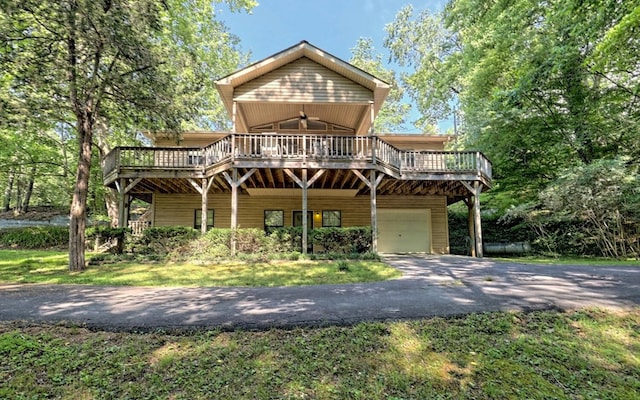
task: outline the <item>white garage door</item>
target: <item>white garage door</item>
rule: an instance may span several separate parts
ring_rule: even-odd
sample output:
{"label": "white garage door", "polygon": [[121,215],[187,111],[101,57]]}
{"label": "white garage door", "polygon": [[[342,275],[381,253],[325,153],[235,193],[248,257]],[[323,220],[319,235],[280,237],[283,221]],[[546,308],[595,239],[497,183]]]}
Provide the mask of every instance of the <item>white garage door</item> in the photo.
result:
{"label": "white garage door", "polygon": [[430,209],[377,209],[378,231],[378,251],[382,253],[394,253],[431,252],[431,220]]}

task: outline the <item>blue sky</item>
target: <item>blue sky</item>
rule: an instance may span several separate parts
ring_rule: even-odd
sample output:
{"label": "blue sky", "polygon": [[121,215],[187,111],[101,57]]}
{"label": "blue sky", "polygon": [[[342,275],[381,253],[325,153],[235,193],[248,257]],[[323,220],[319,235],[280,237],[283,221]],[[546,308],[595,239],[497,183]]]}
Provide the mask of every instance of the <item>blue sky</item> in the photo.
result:
{"label": "blue sky", "polygon": [[[346,61],[351,57],[350,49],[354,47],[359,38],[366,37],[373,40],[376,51],[383,55],[383,60],[388,60],[388,53],[383,46],[385,35],[385,25],[392,22],[396,14],[404,5],[412,3],[416,13],[425,9],[436,11],[442,9],[446,1],[438,0],[426,0],[418,2],[403,0],[261,0],[259,4],[250,15],[243,13],[231,13],[224,9],[219,11],[218,18],[226,23],[232,33],[240,37],[243,49],[252,53],[251,61],[258,61],[304,40]],[[416,131],[414,127],[408,124],[406,132]],[[413,114],[409,119],[416,119],[417,115]]]}

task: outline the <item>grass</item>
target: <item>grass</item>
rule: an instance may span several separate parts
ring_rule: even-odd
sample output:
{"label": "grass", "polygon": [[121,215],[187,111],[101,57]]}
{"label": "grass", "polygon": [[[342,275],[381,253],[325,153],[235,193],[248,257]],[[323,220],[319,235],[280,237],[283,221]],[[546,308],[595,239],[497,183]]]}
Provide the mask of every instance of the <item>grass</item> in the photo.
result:
{"label": "grass", "polygon": [[572,257],[568,256],[550,257],[531,255],[532,256],[512,257],[491,257],[500,261],[506,261],[518,263],[540,264],[555,265],[579,265],[602,266],[640,266],[640,260],[629,259],[619,260],[607,258],[595,257]]}
{"label": "grass", "polygon": [[486,313],[446,319],[438,318],[408,322],[363,323],[350,327],[304,328],[258,332],[237,331],[233,332],[201,331],[183,335],[160,332],[146,334],[94,332],[79,327],[0,324],[0,398],[23,399],[102,399],[125,398],[148,399],[558,399],[636,399],[640,389],[640,309],[622,313],[591,309],[571,312],[540,311],[528,313]]}
{"label": "grass", "polygon": [[283,286],[369,282],[384,280],[400,276],[400,272],[381,262],[368,260],[330,261],[312,261],[308,260],[256,263],[249,263],[238,261],[215,264],[175,263],[134,263],[130,262],[92,266],[79,273],[69,273],[67,265],[68,254],[64,252],[20,250],[0,250],[0,283],[81,284],[100,285],[164,286]]}

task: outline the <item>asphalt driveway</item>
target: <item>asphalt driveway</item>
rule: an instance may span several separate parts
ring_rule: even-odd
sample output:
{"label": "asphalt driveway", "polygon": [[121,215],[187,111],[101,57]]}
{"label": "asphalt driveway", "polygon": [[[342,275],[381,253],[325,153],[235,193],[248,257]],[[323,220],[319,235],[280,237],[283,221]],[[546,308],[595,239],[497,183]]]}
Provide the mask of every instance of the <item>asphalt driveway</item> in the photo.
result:
{"label": "asphalt driveway", "polygon": [[640,306],[640,267],[547,266],[510,263],[456,256],[398,256],[385,256],[384,260],[404,273],[400,278],[379,283],[265,288],[181,288],[105,287],[74,285],[0,285],[0,321],[65,322],[106,330],[135,330],[212,328],[233,329],[267,329],[272,327],[317,326],[354,323],[362,321],[410,319],[504,310],[567,309],[594,307],[623,310]]}

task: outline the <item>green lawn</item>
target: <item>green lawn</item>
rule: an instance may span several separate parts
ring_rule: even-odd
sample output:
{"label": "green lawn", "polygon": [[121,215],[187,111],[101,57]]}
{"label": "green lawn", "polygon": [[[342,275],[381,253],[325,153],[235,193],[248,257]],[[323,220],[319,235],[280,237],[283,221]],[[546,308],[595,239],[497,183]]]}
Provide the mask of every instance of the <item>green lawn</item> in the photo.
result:
{"label": "green lawn", "polygon": [[83,272],[75,273],[68,273],[67,252],[20,250],[0,250],[0,283],[80,284],[103,285],[170,286],[282,286],[370,282],[384,280],[400,276],[400,272],[378,261],[291,261],[283,261],[263,263],[249,263],[238,261],[213,264],[175,263],[137,263],[131,262],[91,266]]}
{"label": "green lawn", "polygon": [[364,323],[351,327],[305,328],[259,332],[238,332],[202,331],[183,335],[160,332],[146,334],[95,332],[79,327],[0,324],[0,398],[13,399],[212,399],[607,399],[626,400],[637,399],[640,392],[640,308],[626,313],[586,310],[569,312],[491,313],[444,319],[438,318],[408,322]]}
{"label": "green lawn", "polygon": [[518,263],[538,264],[557,265],[582,265],[605,266],[640,266],[640,260],[630,259],[619,260],[595,257],[573,257],[565,256],[555,257],[533,256],[523,256],[521,257],[491,257],[494,259],[500,261],[506,261]]}

